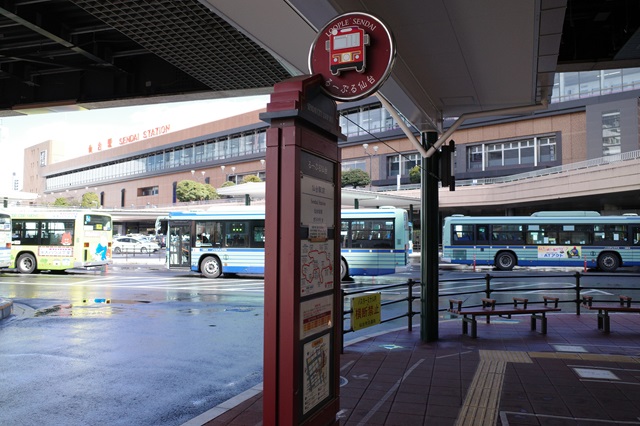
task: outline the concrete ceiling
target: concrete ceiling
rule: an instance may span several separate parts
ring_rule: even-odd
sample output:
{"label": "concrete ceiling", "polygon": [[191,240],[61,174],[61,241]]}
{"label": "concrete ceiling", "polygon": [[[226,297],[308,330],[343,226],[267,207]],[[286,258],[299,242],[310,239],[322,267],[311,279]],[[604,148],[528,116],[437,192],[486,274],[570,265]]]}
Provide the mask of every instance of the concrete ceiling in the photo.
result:
{"label": "concrete ceiling", "polygon": [[318,29],[338,14],[353,11],[369,12],[388,24],[397,41],[397,60],[391,77],[380,92],[421,131],[439,126],[442,119],[471,113],[538,104],[550,97],[555,72],[640,66],[640,35],[640,2],[620,0],[409,0],[398,2],[383,0],[153,0],[1,0],[0,5],[0,117],[40,112],[61,111],[269,93],[273,84],[294,75],[308,73],[308,51]]}

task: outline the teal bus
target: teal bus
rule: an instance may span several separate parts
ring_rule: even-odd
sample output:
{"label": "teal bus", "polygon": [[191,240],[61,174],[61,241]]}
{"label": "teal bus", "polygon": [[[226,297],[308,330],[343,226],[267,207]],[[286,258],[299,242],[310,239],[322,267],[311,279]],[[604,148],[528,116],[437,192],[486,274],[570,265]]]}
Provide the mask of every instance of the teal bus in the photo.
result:
{"label": "teal bus", "polygon": [[539,212],[529,216],[477,217],[456,215],[445,218],[442,232],[442,262],[447,263],[473,265],[491,265],[500,270],[509,271],[516,266],[528,267],[545,266],[596,268],[605,272],[612,272],[622,266],[640,266],[640,217],[636,215],[602,216],[596,212]]}
{"label": "teal bus", "polygon": [[[216,206],[207,211],[185,212],[173,212],[159,220],[167,222],[167,264],[169,268],[189,268],[207,278],[217,278],[222,275],[247,274],[264,275],[265,255],[265,206]],[[411,234],[411,224],[406,210],[395,208],[364,209],[342,210],[340,234],[341,254],[340,270],[341,279],[357,275],[382,275],[405,271],[409,268],[412,249]]]}

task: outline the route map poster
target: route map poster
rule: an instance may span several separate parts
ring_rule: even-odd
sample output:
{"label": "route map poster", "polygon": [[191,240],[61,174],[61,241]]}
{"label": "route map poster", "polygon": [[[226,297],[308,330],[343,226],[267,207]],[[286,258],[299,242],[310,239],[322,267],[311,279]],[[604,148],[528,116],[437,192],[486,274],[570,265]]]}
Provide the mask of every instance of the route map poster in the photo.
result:
{"label": "route map poster", "polygon": [[314,242],[304,239],[301,243],[301,296],[306,296],[333,289],[334,285],[333,258],[334,254],[333,241],[318,242]]}
{"label": "route map poster", "polygon": [[305,344],[303,350],[303,414],[305,414],[324,400],[330,396],[330,371],[329,366],[331,342],[330,335],[328,333]]}

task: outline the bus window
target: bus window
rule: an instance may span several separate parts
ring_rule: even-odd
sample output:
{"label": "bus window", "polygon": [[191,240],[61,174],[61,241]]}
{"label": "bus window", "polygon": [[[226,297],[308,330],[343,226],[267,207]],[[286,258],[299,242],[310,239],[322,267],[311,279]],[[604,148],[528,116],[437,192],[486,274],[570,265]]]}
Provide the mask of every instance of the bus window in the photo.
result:
{"label": "bus window", "polygon": [[489,243],[489,226],[487,225],[476,225],[476,243],[479,245],[484,245]]}
{"label": "bus window", "polygon": [[247,247],[249,241],[247,233],[248,227],[246,222],[230,222],[226,224],[225,242],[227,247]]}
{"label": "bus window", "polygon": [[634,245],[636,245],[640,244],[640,227],[636,226],[635,225],[632,229],[631,234],[632,232],[632,240]]}
{"label": "bus window", "polygon": [[474,239],[473,234],[474,225],[465,225],[459,224],[461,225],[454,225],[453,234],[452,233],[453,244],[465,245],[472,244]]}
{"label": "bus window", "polygon": [[529,225],[527,230],[526,239],[526,244],[542,245],[546,245],[557,244],[558,240],[558,226],[551,224],[541,224],[539,225]]}
{"label": "bus window", "polygon": [[562,229],[559,233],[559,239],[561,244],[574,245],[587,245],[591,243],[591,231],[593,227],[592,225],[563,225]]}
{"label": "bus window", "polygon": [[112,217],[98,214],[85,214],[84,217],[84,222],[85,230],[110,231],[111,229],[111,218]]}
{"label": "bus window", "polygon": [[594,226],[594,243],[602,245],[623,245],[627,244],[627,234],[626,236],[627,228],[625,225],[611,225],[607,224],[603,225],[598,224]]}
{"label": "bus window", "polygon": [[349,221],[345,220],[341,221],[341,247],[344,248],[351,247],[351,244],[349,238],[350,235],[349,230]]}
{"label": "bus window", "polygon": [[214,221],[196,221],[196,239],[195,241],[196,247],[221,247],[222,223]]}
{"label": "bus window", "polygon": [[259,248],[263,248],[265,243],[264,228],[265,230],[264,226],[255,226],[254,225],[252,234],[253,236],[251,243],[251,247]]}
{"label": "bus window", "polygon": [[47,220],[40,223],[41,229],[41,238],[40,245],[62,245],[69,246],[73,244],[74,221],[66,221],[64,222],[52,220]]}
{"label": "bus window", "polygon": [[493,225],[492,230],[492,242],[499,244],[523,244],[525,240],[523,234],[523,225]]}

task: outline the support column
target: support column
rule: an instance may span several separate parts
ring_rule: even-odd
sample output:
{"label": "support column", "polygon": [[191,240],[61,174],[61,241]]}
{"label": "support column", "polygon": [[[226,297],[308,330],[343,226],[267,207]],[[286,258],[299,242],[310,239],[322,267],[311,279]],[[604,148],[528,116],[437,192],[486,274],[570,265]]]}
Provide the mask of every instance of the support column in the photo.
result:
{"label": "support column", "polygon": [[[436,151],[431,157],[423,158],[421,177],[422,186],[421,203],[421,284],[421,339],[426,342],[439,340],[438,312],[439,286],[439,257],[438,253],[439,233],[439,196],[438,192],[439,184],[439,163],[440,151]],[[437,132],[426,132],[421,134],[421,142],[426,151],[438,140]]]}

